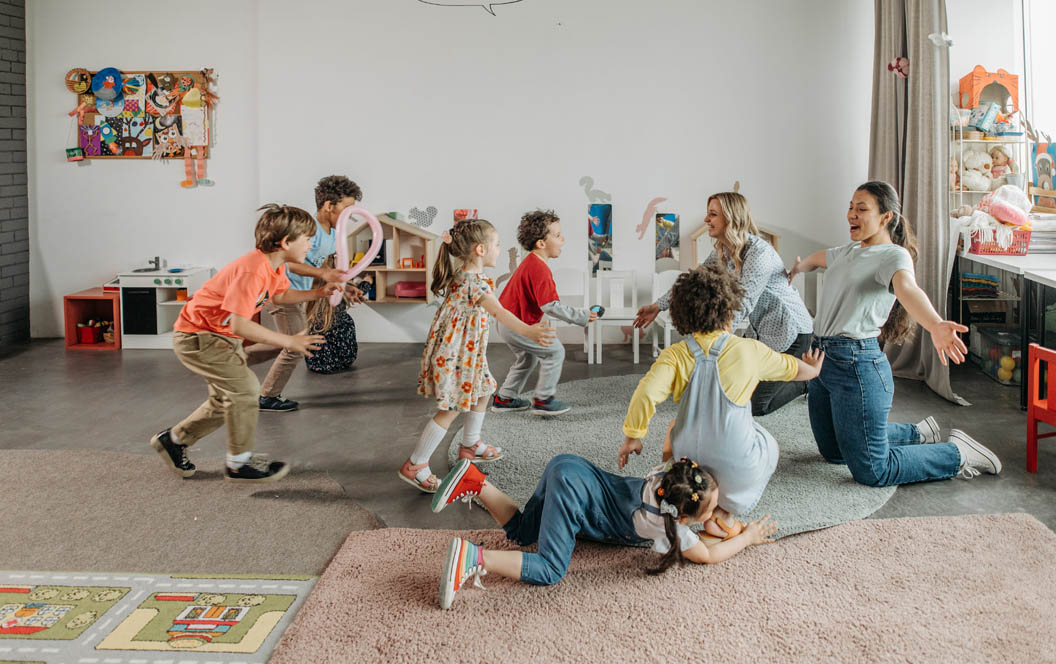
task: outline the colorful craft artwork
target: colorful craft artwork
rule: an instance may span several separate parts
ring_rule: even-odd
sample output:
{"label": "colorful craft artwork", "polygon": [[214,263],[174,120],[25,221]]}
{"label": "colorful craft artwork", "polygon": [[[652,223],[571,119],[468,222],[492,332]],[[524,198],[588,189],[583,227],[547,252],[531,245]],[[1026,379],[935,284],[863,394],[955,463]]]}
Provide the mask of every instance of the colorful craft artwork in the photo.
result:
{"label": "colorful craft artwork", "polygon": [[612,204],[594,203],[588,206],[588,264],[592,274],[596,275],[599,270],[611,270],[613,265],[612,234]]}
{"label": "colorful craft artwork", "polygon": [[655,218],[656,229],[655,236],[655,268],[658,273],[668,269],[679,269],[680,261],[679,253],[680,241],[680,235],[679,216],[674,213],[656,213]]}
{"label": "colorful craft artwork", "polygon": [[100,127],[96,125],[81,125],[78,129],[79,138],[78,141],[78,146],[82,149],[85,156],[101,156],[101,140]]}
{"label": "colorful craft artwork", "polygon": [[154,118],[153,141],[154,158],[162,158],[183,156],[183,146],[181,134],[181,118],[177,116],[163,116]]}

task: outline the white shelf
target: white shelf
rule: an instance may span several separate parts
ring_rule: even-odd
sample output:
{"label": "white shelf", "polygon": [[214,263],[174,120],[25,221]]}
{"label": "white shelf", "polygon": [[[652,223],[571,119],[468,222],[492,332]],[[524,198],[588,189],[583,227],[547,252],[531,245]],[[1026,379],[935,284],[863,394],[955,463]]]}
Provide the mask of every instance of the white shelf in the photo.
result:
{"label": "white shelf", "polygon": [[164,306],[176,306],[181,307],[187,303],[187,301],[168,300],[170,301],[164,301],[158,302],[159,305]]}

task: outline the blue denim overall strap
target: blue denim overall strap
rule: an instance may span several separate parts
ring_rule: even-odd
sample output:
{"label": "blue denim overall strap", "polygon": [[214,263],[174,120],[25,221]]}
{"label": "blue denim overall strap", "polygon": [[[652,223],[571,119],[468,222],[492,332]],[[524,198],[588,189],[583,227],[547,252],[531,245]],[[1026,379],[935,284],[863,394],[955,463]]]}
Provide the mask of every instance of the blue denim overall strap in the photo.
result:
{"label": "blue denim overall strap", "polygon": [[569,454],[555,456],[548,464],[532,497],[503,527],[508,538],[523,546],[538,542],[538,553],[523,553],[521,581],[545,586],[559,581],[567,571],[575,544],[576,537],[609,543],[634,544],[645,542],[634,530],[633,513],[643,506],[642,494],[645,478],[623,477],[602,470],[585,459]]}
{"label": "blue denim overall strap", "polygon": [[677,420],[671,434],[674,458],[686,457],[697,462],[711,473],[717,481],[719,494],[718,505],[733,514],[744,514],[755,507],[776,465],[777,448],[772,436],[752,420],[750,404],[738,405],[728,398],[720,381],[717,359],[731,335],[724,332],[705,354],[692,335],[684,339],[696,359],[696,365],[679,402]]}

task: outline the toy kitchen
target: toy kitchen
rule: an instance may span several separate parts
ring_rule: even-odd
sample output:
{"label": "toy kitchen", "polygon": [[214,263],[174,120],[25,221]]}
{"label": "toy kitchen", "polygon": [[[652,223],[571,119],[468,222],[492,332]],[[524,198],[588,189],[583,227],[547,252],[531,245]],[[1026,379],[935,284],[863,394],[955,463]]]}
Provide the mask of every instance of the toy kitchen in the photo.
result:
{"label": "toy kitchen", "polygon": [[180,266],[166,267],[162,258],[156,256],[147,267],[137,268],[118,274],[116,280],[107,286],[116,285],[120,293],[120,303],[122,346],[127,349],[171,349],[173,341],[173,325],[186,302],[214,273],[213,268],[198,266]]}

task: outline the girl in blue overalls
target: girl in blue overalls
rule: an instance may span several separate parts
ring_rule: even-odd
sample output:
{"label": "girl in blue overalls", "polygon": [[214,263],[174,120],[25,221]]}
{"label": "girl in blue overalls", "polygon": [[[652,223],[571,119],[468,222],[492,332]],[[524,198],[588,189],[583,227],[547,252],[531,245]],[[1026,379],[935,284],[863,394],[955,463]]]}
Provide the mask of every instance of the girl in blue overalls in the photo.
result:
{"label": "girl in blue overalls", "polygon": [[623,428],[626,438],[617,458],[622,469],[631,453],[639,454],[657,405],[671,396],[678,402],[678,414],[668,433],[663,459],[684,456],[695,460],[714,476],[719,486],[718,505],[713,522],[704,525],[709,534],[737,533],[740,525],[734,522],[731,529],[719,527],[730,514],[745,514],[754,509],[776,467],[779,454],[777,442],[769,432],[753,420],[750,399],[759,381],[806,381],[818,375],[825,354],[811,350],[800,359],[774,351],[757,340],[732,336],[729,331],[744,293],[735,276],[715,265],[705,265],[680,276],[671,291],[670,312],[675,326],[686,339],[664,350],[638,386],[631,400]]}
{"label": "girl in blue overalls", "polygon": [[748,546],[774,541],[768,538],[776,529],[776,524],[767,516],[746,526],[741,534],[723,541],[703,542],[687,525],[692,522],[701,523],[711,517],[718,496],[714,479],[694,462],[686,460],[658,467],[645,478],[622,477],[603,471],[579,456],[561,454],[550,460],[532,497],[521,511],[513,500],[489,482],[470,460],[461,460],[444,479],[432,502],[434,513],[457,500],[469,501],[475,495],[511,539],[524,547],[538,542],[538,553],[484,549],[462,538],[454,538],[448,547],[440,587],[440,607],[449,608],[456,592],[470,579],[480,588],[480,577],[489,572],[535,585],[555,585],[567,572],[577,536],[598,541],[631,545],[653,541],[653,550],[664,555],[658,566],[647,572],[662,573],[675,562],[720,563]]}

